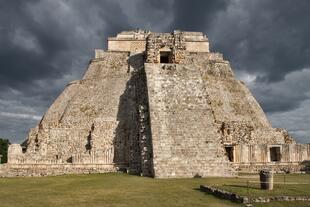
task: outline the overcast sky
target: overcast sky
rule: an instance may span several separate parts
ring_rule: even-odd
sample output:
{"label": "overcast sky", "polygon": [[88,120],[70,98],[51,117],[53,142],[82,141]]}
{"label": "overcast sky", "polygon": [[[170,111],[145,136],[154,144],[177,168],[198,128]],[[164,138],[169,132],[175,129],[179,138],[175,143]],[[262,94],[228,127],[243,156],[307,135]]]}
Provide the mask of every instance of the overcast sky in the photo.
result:
{"label": "overcast sky", "polygon": [[249,87],[263,108],[274,127],[286,128],[300,142],[310,142],[310,0],[304,0],[173,0],[31,0],[0,0],[0,137],[8,138],[13,142],[21,142],[26,139],[29,128],[34,127],[68,82],[81,78],[87,67],[88,62],[94,55],[94,48],[106,48],[106,38],[114,35],[123,30],[130,30],[136,28],[146,29],[159,32],[170,32],[175,29],[205,32],[209,38],[212,51],[223,53],[225,58],[230,61],[237,78],[244,81]]}

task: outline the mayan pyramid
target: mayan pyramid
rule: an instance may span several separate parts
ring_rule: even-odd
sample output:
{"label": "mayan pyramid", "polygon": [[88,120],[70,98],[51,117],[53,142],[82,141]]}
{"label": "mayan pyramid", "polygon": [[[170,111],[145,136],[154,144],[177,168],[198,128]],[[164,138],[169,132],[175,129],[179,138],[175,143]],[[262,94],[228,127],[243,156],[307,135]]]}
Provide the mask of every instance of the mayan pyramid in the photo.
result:
{"label": "mayan pyramid", "polygon": [[116,37],[108,38],[108,51],[96,50],[95,58],[91,60],[85,74],[82,79],[69,83],[50,107],[36,127],[30,130],[25,146],[11,145],[9,152],[9,164],[15,167],[15,171],[27,168],[23,173],[61,173],[107,172],[121,170],[131,173],[157,177],[229,176],[234,175],[236,167],[229,159],[225,146],[244,145],[260,145],[294,143],[285,130],[272,128],[263,111],[249,90],[243,82],[236,79],[228,61],[223,59],[222,54],[210,52],[208,38],[200,32],[191,32],[175,31],[171,33],[157,33],[138,30],[119,33]]}

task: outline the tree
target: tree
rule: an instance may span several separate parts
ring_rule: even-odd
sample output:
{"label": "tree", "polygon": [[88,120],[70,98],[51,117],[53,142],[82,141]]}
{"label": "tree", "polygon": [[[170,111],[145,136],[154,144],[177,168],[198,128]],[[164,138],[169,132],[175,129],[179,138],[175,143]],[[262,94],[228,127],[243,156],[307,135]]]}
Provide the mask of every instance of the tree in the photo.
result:
{"label": "tree", "polygon": [[2,155],[1,162],[2,163],[6,163],[7,161],[7,156],[8,146],[10,143],[8,139],[6,139],[0,138],[0,155]]}

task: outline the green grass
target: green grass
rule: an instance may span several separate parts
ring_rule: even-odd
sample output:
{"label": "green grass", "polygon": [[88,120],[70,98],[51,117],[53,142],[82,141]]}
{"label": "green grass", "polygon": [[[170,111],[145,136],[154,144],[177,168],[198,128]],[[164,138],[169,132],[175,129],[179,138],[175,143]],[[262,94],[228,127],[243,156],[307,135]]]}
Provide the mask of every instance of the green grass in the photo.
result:
{"label": "green grass", "polygon": [[[155,179],[124,174],[116,173],[112,174],[74,175],[51,177],[23,178],[0,178],[0,194],[1,198],[0,203],[0,207],[12,207],[17,206],[28,207],[32,206],[45,207],[53,206],[96,207],[150,206],[170,207],[185,206],[213,206],[217,207],[236,206],[241,206],[226,200],[221,200],[211,195],[202,192],[198,189],[201,184],[207,184],[212,185],[217,184],[221,184],[222,188],[229,190],[235,190],[244,194],[246,192],[242,186],[246,182],[247,178],[215,178],[193,179]],[[310,175],[291,175],[287,177],[287,181],[309,182]],[[262,206],[310,206],[308,202],[288,203],[278,203],[265,204]],[[309,195],[310,193],[309,185],[298,188],[297,192]],[[293,185],[289,190],[278,190],[279,193],[286,192],[295,194]],[[260,190],[256,189],[251,189],[251,192],[260,195]]]}
{"label": "green grass", "polygon": [[[220,188],[228,191],[237,193],[240,195],[254,197],[268,197],[281,195],[288,196],[310,196],[310,174],[292,174],[290,175],[285,174],[281,175],[274,175],[274,190],[269,191],[267,190],[261,190],[260,187],[259,178],[244,178],[231,180],[227,183],[222,182]],[[250,181],[248,186],[247,181]]]}

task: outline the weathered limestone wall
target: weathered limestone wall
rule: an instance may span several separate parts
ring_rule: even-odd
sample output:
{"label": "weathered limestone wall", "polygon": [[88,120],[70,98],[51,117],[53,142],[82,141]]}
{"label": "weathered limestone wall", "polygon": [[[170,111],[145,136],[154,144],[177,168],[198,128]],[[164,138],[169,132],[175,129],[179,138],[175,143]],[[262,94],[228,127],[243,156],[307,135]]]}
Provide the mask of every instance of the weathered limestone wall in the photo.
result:
{"label": "weathered limestone wall", "polygon": [[20,144],[11,144],[10,146],[9,144],[8,153],[8,163],[18,163],[19,161],[19,157],[22,156],[23,152],[22,154],[22,148]]}
{"label": "weathered limestone wall", "polygon": [[134,151],[139,151],[131,146],[138,146],[138,140],[134,141],[137,133],[136,120],[137,113],[135,99],[136,95],[135,90],[132,86],[130,69],[127,62],[129,53],[115,52],[102,52],[101,58],[95,59],[90,63],[89,67],[82,80],[72,82],[66,87],[64,91],[55,101],[44,116],[37,127],[30,131],[28,139],[27,148],[26,152],[15,156],[15,161],[19,163],[44,163],[48,164],[63,163],[84,163],[128,165],[134,168],[139,168],[139,166],[133,166],[141,163],[132,159],[140,159],[135,156],[129,156]]}
{"label": "weathered limestone wall", "polygon": [[146,62],[149,63],[160,63],[160,52],[164,51],[167,52],[167,51],[171,53],[169,58],[169,62],[172,63],[182,63],[185,58],[185,49],[186,51],[184,34],[180,32],[175,31],[173,34],[165,33],[154,33],[150,34],[147,38],[146,51]]}
{"label": "weathered limestone wall", "polygon": [[224,60],[221,54],[213,53],[191,53],[186,55],[186,64],[192,64],[200,70],[203,82],[207,92],[212,111],[218,130],[222,137],[223,144],[233,144],[246,143],[250,144],[277,143],[285,143],[283,131],[272,128],[263,111],[247,87],[240,81],[235,78],[231,68],[229,62]]}
{"label": "weathered limestone wall", "polygon": [[101,49],[95,49],[95,59],[98,59],[106,57],[105,56],[105,51]]}
{"label": "weathered limestone wall", "polygon": [[[9,163],[6,168],[13,168],[9,171],[16,175],[37,174],[41,171],[44,175],[49,171],[53,174],[60,174],[62,170],[66,173],[81,173],[83,169],[87,172],[101,172],[100,169],[107,170],[105,166],[113,166],[107,171],[114,171],[126,168],[131,173],[137,173],[149,176],[153,176],[152,161],[152,151],[150,139],[150,132],[146,80],[144,70],[144,58],[142,53],[131,55],[127,52],[105,52],[101,50],[96,52],[96,59],[92,60],[82,80],[74,81],[68,84],[64,91],[55,101],[46,113],[36,128],[30,130],[28,140],[26,152],[22,152],[21,146],[16,144],[9,147]],[[28,168],[16,174],[14,168]],[[100,171],[90,169],[91,165],[96,165]]]}
{"label": "weathered limestone wall", "polygon": [[209,49],[209,42],[207,37],[201,32],[183,32],[185,41],[186,50],[190,52],[210,52]]}
{"label": "weathered limestone wall", "polygon": [[[257,173],[260,169],[268,167],[278,172],[298,172],[305,167],[303,163],[310,160],[310,144],[277,144],[269,145],[267,144],[249,145],[242,144],[234,146],[234,163],[240,171],[245,172],[253,172]],[[275,161],[271,160],[271,148],[278,147],[279,149],[279,160]]]}
{"label": "weathered limestone wall", "polygon": [[128,51],[140,53],[144,51],[145,51],[146,43],[145,39],[143,40],[124,40],[114,39],[110,39],[108,42],[108,50],[111,51]]}
{"label": "weathered limestone wall", "polygon": [[146,38],[150,32],[141,30],[138,30],[134,31],[125,31],[120,33],[115,37],[109,37],[108,40],[108,50],[111,51],[124,51],[137,53],[141,53],[145,51],[146,45]]}
{"label": "weathered limestone wall", "polygon": [[86,174],[97,173],[118,172],[119,168],[112,164],[4,164],[0,166],[0,177],[5,177],[28,176],[51,176],[69,174]]}
{"label": "weathered limestone wall", "polygon": [[[222,54],[209,52],[209,40],[202,32],[189,32],[175,31],[171,33],[151,33],[147,31],[138,30],[122,32],[115,37],[108,38],[108,51],[96,50],[95,55],[82,79],[70,82],[48,110],[38,125],[29,132],[26,148],[14,144],[9,147],[9,164],[0,167],[0,177],[3,172],[19,175],[57,174],[66,173],[101,172],[127,169],[131,173],[159,177],[228,176],[233,175],[236,167],[242,170],[254,171],[265,166],[274,165],[278,168],[290,165],[290,169],[300,169],[299,164],[305,159],[309,159],[309,145],[297,145],[285,130],[272,128],[263,111],[246,86],[235,78],[229,62],[224,60]],[[281,159],[279,163],[270,162],[269,146],[281,145]],[[234,163],[229,162],[230,149],[234,148]]]}
{"label": "weathered limestone wall", "polygon": [[186,44],[186,50],[190,52],[209,52],[209,42],[192,41],[186,41],[185,46]]}
{"label": "weathered limestone wall", "polygon": [[172,33],[151,33],[148,31],[137,30],[139,31],[133,31],[123,32],[119,34],[115,37],[108,37],[108,51],[125,51],[135,53],[141,53],[147,50],[146,49],[147,39],[151,36],[157,36],[156,45],[158,47],[157,49],[163,50],[168,49],[168,50],[172,49],[172,45],[178,47],[178,41],[181,41],[177,38],[182,37],[182,42],[184,42],[184,50],[191,52],[209,52],[209,42],[207,37],[200,32],[189,32],[177,31],[177,30]]}
{"label": "weathered limestone wall", "polygon": [[192,177],[197,174],[201,176],[231,176],[233,171],[224,153],[224,149],[220,143],[220,136],[217,132],[214,126],[214,121],[211,109],[208,103],[204,86],[199,70],[193,67],[183,65],[171,64],[152,64],[146,63],[145,68],[147,79],[149,100],[153,150],[153,160],[155,177]]}
{"label": "weathered limestone wall", "polygon": [[146,76],[144,68],[144,54],[140,53],[136,54],[130,56],[129,60],[129,64],[132,70],[133,70],[133,74],[132,79],[135,84],[134,86],[136,91],[136,106],[138,115],[136,121],[138,129],[138,135],[137,133],[138,143],[136,148],[135,160],[139,160],[141,167],[139,173],[144,176],[154,176],[153,164],[153,160],[152,139],[150,122],[149,109],[148,93]]}

